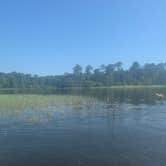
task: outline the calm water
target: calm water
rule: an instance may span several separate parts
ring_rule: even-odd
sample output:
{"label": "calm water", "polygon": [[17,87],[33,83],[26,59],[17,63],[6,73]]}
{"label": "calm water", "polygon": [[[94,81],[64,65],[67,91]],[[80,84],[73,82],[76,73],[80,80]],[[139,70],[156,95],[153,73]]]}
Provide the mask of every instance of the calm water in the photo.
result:
{"label": "calm water", "polygon": [[[37,109],[28,107],[19,112],[10,110],[0,112],[0,165],[5,166],[34,166],[38,165],[43,166],[113,166],[166,166],[166,102],[155,96],[155,93],[158,92],[166,94],[166,90],[104,90],[74,91],[58,91],[57,94],[71,95],[79,96],[81,95],[85,97],[85,102],[74,105],[62,105],[50,106],[46,108]],[[86,102],[86,97],[92,97],[93,101]]]}

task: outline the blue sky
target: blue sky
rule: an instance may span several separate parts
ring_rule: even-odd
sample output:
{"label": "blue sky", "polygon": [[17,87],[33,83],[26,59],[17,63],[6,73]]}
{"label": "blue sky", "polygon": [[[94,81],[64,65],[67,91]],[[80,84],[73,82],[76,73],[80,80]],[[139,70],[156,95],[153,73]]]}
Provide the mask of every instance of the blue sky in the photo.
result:
{"label": "blue sky", "polygon": [[96,67],[103,64],[113,63],[117,61],[122,61],[127,66],[136,60],[141,63],[150,62],[157,62],[155,63],[166,61],[166,0],[0,0],[0,71],[5,72],[9,72],[14,71],[44,75],[51,74],[60,74],[70,70],[77,62],[83,66],[90,64]]}

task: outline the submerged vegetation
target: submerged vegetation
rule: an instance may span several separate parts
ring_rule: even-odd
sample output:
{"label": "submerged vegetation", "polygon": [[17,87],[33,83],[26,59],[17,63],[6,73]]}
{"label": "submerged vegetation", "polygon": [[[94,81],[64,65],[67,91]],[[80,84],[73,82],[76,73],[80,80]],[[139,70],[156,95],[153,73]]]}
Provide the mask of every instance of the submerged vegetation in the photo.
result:
{"label": "submerged vegetation", "polygon": [[84,70],[78,63],[73,69],[73,73],[66,73],[63,75],[45,76],[41,76],[12,72],[14,73],[0,73],[0,88],[4,88],[9,90],[11,88],[36,88],[34,89],[41,88],[46,88],[51,90],[55,88],[65,88],[78,87],[76,88],[85,87],[109,87],[111,86],[115,88],[116,86],[120,87],[137,86],[147,86],[152,85],[161,86],[166,85],[166,63],[154,64],[155,63],[150,64],[146,64],[142,66],[137,62],[134,62],[128,69],[124,69],[121,62],[118,62],[114,64],[102,65],[98,68],[94,68],[88,64]]}

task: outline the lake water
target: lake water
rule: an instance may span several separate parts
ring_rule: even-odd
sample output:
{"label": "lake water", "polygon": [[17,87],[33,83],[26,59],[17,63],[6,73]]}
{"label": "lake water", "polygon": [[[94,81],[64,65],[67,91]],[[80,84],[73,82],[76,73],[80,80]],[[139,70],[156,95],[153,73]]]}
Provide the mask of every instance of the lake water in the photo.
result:
{"label": "lake water", "polygon": [[63,94],[65,96],[70,97],[70,95],[77,97],[75,98],[83,97],[83,101],[75,104],[51,104],[46,107],[35,107],[27,106],[19,110],[9,107],[10,103],[4,108],[0,108],[0,165],[3,166],[62,166],[166,166],[166,104],[165,100],[158,98],[154,93],[161,93],[166,94],[166,89],[158,90],[160,89],[152,90],[148,89],[140,90],[113,90],[103,89],[101,90],[72,90],[56,91],[57,95]]}

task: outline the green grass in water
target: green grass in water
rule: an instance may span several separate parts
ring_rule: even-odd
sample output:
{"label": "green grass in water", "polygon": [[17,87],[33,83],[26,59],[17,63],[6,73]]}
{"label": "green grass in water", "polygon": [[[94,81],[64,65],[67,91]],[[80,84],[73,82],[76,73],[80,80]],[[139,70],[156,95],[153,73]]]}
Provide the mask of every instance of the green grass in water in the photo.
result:
{"label": "green grass in water", "polygon": [[93,101],[93,99],[89,97],[76,96],[64,95],[30,95],[12,94],[0,94],[0,111],[3,110],[22,110],[28,108],[35,108],[33,109],[41,108],[45,108],[49,106],[64,105],[69,105],[76,106],[81,105],[87,103],[89,103]]}

